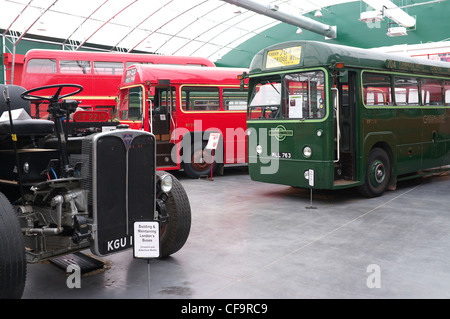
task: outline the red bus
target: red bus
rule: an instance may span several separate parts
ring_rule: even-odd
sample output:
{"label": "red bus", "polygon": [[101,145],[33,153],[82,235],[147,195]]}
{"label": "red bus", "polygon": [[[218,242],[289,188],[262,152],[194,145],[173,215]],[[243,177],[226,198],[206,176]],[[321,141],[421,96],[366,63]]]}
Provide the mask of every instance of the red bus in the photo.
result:
{"label": "red bus", "polygon": [[[82,85],[84,89],[81,95],[76,98],[82,101],[79,107],[95,110],[101,109],[108,111],[110,117],[116,104],[117,89],[124,71],[128,66],[135,64],[169,64],[186,66],[191,65],[209,67],[215,67],[215,64],[206,58],[157,55],[151,54],[118,53],[106,52],[72,51],[48,50],[34,49],[27,52],[25,56],[25,63],[23,69],[21,86],[30,89],[40,86],[68,83]],[[32,110],[34,116],[39,117],[47,115],[45,107],[40,110]]]}
{"label": "red bus", "polygon": [[[219,165],[238,164],[247,164],[246,133],[247,90],[245,85],[242,89],[237,76],[243,73],[245,69],[215,67],[211,68],[188,67],[182,68],[170,66],[137,65],[127,68],[120,84],[119,99],[114,119],[133,128],[153,132],[157,140],[157,165],[160,170],[177,170],[183,168],[186,174],[194,179],[204,175],[209,176]],[[219,136],[218,147],[214,152],[206,148],[211,135]]]}

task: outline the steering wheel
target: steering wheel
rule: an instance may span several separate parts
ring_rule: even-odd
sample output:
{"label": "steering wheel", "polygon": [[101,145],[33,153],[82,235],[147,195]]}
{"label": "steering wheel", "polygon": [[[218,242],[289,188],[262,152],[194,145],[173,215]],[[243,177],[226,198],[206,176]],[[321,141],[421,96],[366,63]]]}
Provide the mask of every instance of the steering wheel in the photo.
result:
{"label": "steering wheel", "polygon": [[[56,85],[51,85],[39,87],[28,90],[24,92],[20,95],[22,99],[30,101],[48,101],[49,103],[53,103],[58,101],[63,98],[70,96],[75,95],[83,91],[83,86],[76,84],[54,84]],[[32,94],[32,93],[43,90],[47,90],[48,89],[56,89],[55,94],[51,96],[41,96]],[[74,88],[74,91],[61,95],[60,95],[64,88]]]}

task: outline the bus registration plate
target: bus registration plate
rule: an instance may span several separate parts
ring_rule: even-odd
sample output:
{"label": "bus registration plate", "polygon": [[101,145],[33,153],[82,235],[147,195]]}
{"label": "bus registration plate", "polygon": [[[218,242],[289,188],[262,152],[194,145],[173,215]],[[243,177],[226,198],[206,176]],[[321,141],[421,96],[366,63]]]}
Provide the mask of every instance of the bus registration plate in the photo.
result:
{"label": "bus registration plate", "polygon": [[73,119],[77,122],[105,122],[109,120],[109,116],[108,112],[104,111],[77,111],[74,115]]}
{"label": "bus registration plate", "polygon": [[292,153],[290,152],[272,152],[271,155],[272,157],[277,158],[281,158],[288,159],[292,158]]}

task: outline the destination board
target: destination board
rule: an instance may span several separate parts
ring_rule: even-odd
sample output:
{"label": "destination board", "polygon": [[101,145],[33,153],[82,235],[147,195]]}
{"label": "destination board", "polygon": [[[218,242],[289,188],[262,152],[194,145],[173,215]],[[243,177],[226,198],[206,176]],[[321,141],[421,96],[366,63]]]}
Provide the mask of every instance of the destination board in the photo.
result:
{"label": "destination board", "polygon": [[267,51],[266,68],[272,68],[285,66],[296,65],[300,63],[301,54],[302,46],[297,46],[275,50]]}

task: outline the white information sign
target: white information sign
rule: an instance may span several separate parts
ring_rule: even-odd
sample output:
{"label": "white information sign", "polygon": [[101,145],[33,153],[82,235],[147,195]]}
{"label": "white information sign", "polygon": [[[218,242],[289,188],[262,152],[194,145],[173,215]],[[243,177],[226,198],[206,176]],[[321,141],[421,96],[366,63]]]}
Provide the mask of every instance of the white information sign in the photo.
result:
{"label": "white information sign", "polygon": [[220,137],[220,133],[210,133],[210,134],[207,146],[204,148],[207,149],[216,150],[219,142]]}
{"label": "white information sign", "polygon": [[145,259],[156,258],[160,257],[160,248],[159,221],[135,221],[134,224],[134,237],[133,249],[135,258],[141,258]]}
{"label": "white information sign", "polygon": [[309,168],[308,174],[309,186],[313,187],[314,185],[314,170],[310,169]]}
{"label": "white information sign", "polygon": [[290,95],[289,98],[289,118],[301,118],[303,117],[302,113],[303,109],[303,97],[300,95]]}

